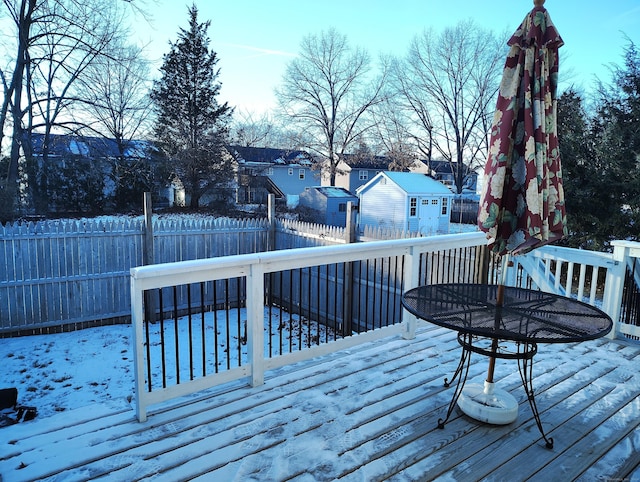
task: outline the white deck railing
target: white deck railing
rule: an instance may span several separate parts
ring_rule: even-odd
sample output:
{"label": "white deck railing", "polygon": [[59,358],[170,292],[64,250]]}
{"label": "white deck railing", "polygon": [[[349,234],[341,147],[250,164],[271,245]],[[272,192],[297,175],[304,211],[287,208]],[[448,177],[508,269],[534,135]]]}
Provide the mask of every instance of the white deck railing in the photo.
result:
{"label": "white deck railing", "polygon": [[[404,311],[402,322],[296,352],[269,358],[264,354],[264,314],[265,298],[264,275],[273,272],[337,263],[343,263],[395,256],[404,256],[404,290],[418,285],[421,254],[484,245],[486,241],[483,233],[461,234],[286,250],[139,267],[131,269],[131,291],[136,393],[136,413],[140,421],[146,421],[148,406],[234,380],[248,378],[253,387],[264,383],[265,371],[347,348],[354,345],[395,334],[410,338],[414,336],[418,320]],[[246,277],[246,289],[248,364],[176,385],[151,391],[146,389],[145,380],[144,291],[149,290],[230,278]],[[516,259],[516,269],[508,284],[525,283],[528,277],[534,285],[548,291],[565,293],[599,306],[618,322],[625,268],[629,256],[640,256],[640,244],[618,243],[614,254],[608,255],[561,248],[545,247]],[[636,329],[629,326],[620,327],[616,322],[612,337],[619,333],[634,334]],[[604,286],[599,288],[600,279],[604,279]],[[580,273],[576,282],[573,272]],[[550,263],[555,264],[553,271]]]}

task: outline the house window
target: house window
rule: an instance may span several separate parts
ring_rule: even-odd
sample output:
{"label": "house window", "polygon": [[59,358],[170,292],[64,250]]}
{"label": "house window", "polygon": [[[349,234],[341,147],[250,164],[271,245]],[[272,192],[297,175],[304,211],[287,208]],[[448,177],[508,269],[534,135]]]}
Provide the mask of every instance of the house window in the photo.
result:
{"label": "house window", "polygon": [[417,214],[417,198],[415,197],[411,197],[410,200],[410,215],[411,217],[415,217]]}
{"label": "house window", "polygon": [[273,174],[274,172],[272,167],[269,167],[267,170],[267,176],[273,176]]}
{"label": "house window", "polygon": [[288,175],[291,176],[293,175],[293,168],[288,168]]}
{"label": "house window", "polygon": [[299,178],[300,180],[304,180],[305,178],[305,169],[299,169]]}
{"label": "house window", "polygon": [[338,207],[339,207],[339,212],[346,212],[346,203],[340,203]]}
{"label": "house window", "polygon": [[359,180],[368,180],[368,171],[364,170],[360,170],[359,173]]}
{"label": "house window", "polygon": [[447,214],[448,206],[448,198],[442,198],[442,208],[441,213],[442,215],[446,215]]}

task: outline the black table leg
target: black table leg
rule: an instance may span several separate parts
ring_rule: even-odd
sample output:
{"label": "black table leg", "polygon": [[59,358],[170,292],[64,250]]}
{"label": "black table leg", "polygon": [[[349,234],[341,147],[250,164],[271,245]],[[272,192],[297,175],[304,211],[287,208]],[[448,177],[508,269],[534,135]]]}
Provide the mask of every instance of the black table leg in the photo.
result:
{"label": "black table leg", "polygon": [[[472,339],[472,335],[468,334],[460,334],[458,335],[462,350],[461,357],[457,368],[451,380],[445,377],[444,386],[448,388],[453,381],[457,378],[458,380],[453,396],[448,408],[446,417],[438,419],[438,428],[443,429],[446,423],[450,417],[461,394],[467,379],[470,365],[471,350],[467,349],[467,346],[471,346]],[[460,340],[461,336],[464,340]]]}
{"label": "black table leg", "polygon": [[[518,358],[518,365],[520,374],[523,384],[536,424],[546,444],[546,448],[553,449],[553,438],[547,436],[544,431],[536,403],[532,381],[533,356],[526,356],[522,358]],[[538,350],[534,343],[530,344],[524,344],[524,353],[534,353]]]}

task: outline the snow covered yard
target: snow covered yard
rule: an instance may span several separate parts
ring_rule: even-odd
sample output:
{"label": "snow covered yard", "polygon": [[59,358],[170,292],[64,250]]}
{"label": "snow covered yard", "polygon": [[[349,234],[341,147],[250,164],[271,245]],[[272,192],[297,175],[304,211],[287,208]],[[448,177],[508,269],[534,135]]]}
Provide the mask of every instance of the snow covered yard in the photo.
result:
{"label": "snow covered yard", "polygon": [[134,387],[133,362],[130,343],[132,327],[126,325],[112,325],[65,333],[1,339],[0,362],[2,366],[0,373],[0,388],[18,387],[18,402],[22,405],[36,406],[38,412],[38,419],[71,409],[115,399],[132,399]]}
{"label": "snow covered yard", "polygon": [[[3,367],[0,373],[0,388],[17,387],[19,395],[18,404],[37,407],[38,418],[47,417],[59,412],[111,400],[132,400],[134,393],[134,367],[131,343],[132,329],[131,325],[113,325],[63,333],[0,339],[0,361]],[[246,309],[231,309],[228,324],[225,310],[219,310],[215,317],[212,312],[206,313],[204,331],[200,325],[200,317],[194,318],[190,331],[187,317],[180,318],[178,324],[182,358],[180,364],[181,379],[189,379],[188,343],[190,335],[194,347],[202,347],[202,333],[205,333],[205,351],[214,353],[213,341],[218,340],[218,370],[228,369],[227,363],[237,367],[237,351],[242,351],[242,363],[246,363],[247,347],[240,339],[244,334],[242,320],[246,320]],[[301,323],[298,315],[271,313],[272,327],[265,326],[265,354],[269,349],[269,333],[272,341],[271,349],[274,355],[295,351],[302,347],[334,339],[335,334],[323,326],[311,325],[303,318]],[[161,378],[162,371],[159,338],[160,323],[150,324],[154,380]],[[175,381],[175,358],[166,356],[167,382]],[[173,353],[175,349],[172,336],[165,339],[165,353]],[[164,332],[174,334],[173,320],[164,320]],[[203,373],[199,356],[195,361],[195,374]],[[209,365],[205,368],[208,374],[215,370],[213,358],[209,357]],[[241,319],[239,335],[236,320]]]}

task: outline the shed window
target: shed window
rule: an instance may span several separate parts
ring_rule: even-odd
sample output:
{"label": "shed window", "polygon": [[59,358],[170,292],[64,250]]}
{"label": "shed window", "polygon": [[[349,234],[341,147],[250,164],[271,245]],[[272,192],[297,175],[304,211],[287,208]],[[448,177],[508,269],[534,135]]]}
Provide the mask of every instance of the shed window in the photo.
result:
{"label": "shed window", "polygon": [[411,217],[415,217],[417,214],[417,198],[415,197],[411,197],[410,200],[410,215]]}
{"label": "shed window", "polygon": [[305,178],[305,169],[299,169],[299,178],[300,180],[304,180]]}
{"label": "shed window", "polygon": [[288,168],[288,175],[291,176],[293,175],[293,168]]}
{"label": "shed window", "polygon": [[442,206],[441,213],[442,215],[446,215],[447,214],[448,206],[448,198],[442,198]]}
{"label": "shed window", "polygon": [[339,212],[346,212],[346,203],[340,203],[338,207],[339,208]]}

